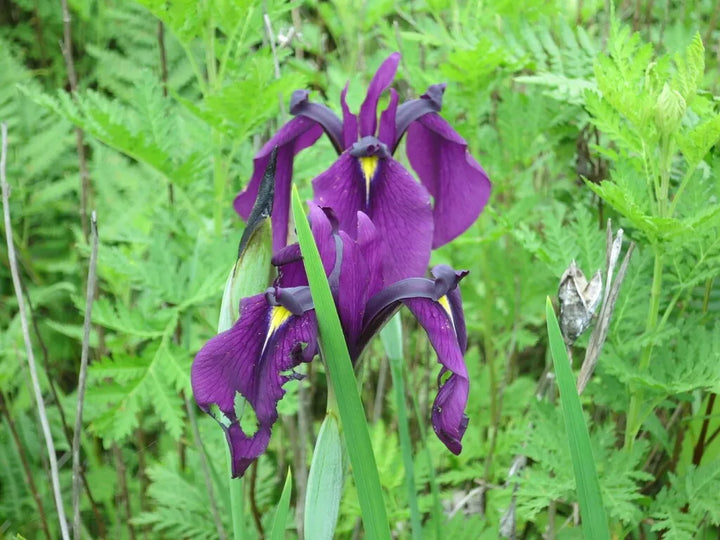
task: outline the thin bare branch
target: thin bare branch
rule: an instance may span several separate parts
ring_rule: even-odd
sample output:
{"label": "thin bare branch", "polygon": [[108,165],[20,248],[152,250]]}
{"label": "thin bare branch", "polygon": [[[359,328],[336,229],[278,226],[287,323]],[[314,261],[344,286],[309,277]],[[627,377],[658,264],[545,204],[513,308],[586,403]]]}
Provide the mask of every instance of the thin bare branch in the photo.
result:
{"label": "thin bare branch", "polygon": [[[84,141],[84,134],[83,130],[79,128],[75,128],[76,138],[76,149],[78,156],[81,181],[80,189],[81,219],[82,229],[86,243],[89,237],[89,233],[87,219],[87,204],[90,188],[90,181],[87,163],[87,159]],[[66,67],[72,97],[76,100],[76,95],[78,83],[72,50],[71,18],[67,0],[61,0],[63,17],[63,26],[64,32],[63,41],[60,45]]]}
{"label": "thin bare branch", "polygon": [[215,499],[210,470],[198,427],[194,406],[183,392],[183,396],[192,428],[194,441],[200,458],[200,462],[207,491],[213,517],[218,535],[218,539],[225,540],[227,536],[223,526],[218,507]]}
{"label": "thin bare branch", "polygon": [[42,429],[46,444],[51,471],[51,477],[62,537],[65,540],[69,540],[69,533],[62,499],[57,459],[38,376],[25,307],[12,234],[9,203],[9,187],[6,180],[7,141],[7,125],[2,122],[2,140],[0,158],[0,185],[1,185],[8,258],[17,301],[23,336],[26,348],[28,364]]}
{"label": "thin bare branch", "polygon": [[78,392],[75,421],[72,445],[73,469],[73,537],[76,539],[80,538],[80,493],[81,485],[80,444],[84,400],[87,377],[92,310],[95,293],[96,280],[96,271],[98,251],[98,235],[96,214],[94,210],[91,215],[91,253],[89,264],[86,293],[86,302],[83,327],[83,338],[81,352],[81,361],[78,385]]}
{"label": "thin bare branch", "polygon": [[635,243],[631,242],[616,277],[612,279],[622,246],[623,230],[619,229],[614,239],[610,220],[608,220],[607,231],[606,274],[606,281],[603,301],[601,309],[587,348],[585,356],[577,381],[578,394],[583,392],[596,366],[601,351],[608,334],[611,319],[621,286],[626,274],[630,259],[635,247]]}
{"label": "thin bare branch", "polygon": [[19,455],[28,486],[36,503],[41,524],[45,537],[49,540],[52,538],[50,534],[43,504],[38,492],[33,478],[31,469],[23,446],[5,400],[4,395],[0,389],[0,409],[6,416],[8,424],[11,434]]}
{"label": "thin bare branch", "polygon": [[117,473],[118,491],[116,495],[116,503],[121,507],[125,514],[125,519],[130,540],[136,540],[136,535],[132,520],[132,512],[130,506],[130,498],[127,485],[126,468],[122,452],[117,443],[113,443],[112,448]]}

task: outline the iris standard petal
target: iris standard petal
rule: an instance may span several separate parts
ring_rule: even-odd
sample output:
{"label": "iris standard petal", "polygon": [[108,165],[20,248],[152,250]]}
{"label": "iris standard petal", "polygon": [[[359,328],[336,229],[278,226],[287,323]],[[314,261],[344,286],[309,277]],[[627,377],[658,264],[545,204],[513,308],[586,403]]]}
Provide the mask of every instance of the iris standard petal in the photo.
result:
{"label": "iris standard petal", "polygon": [[428,113],[409,125],[407,135],[407,154],[410,162],[422,182],[434,198],[433,216],[435,226],[432,247],[436,248],[445,244],[459,235],[472,225],[483,209],[490,195],[491,185],[487,175],[480,165],[468,152],[465,140],[456,133],[445,120],[435,113]]}
{"label": "iris standard petal", "polygon": [[344,149],[351,147],[358,139],[358,120],[355,114],[352,113],[349,109],[346,99],[349,83],[346,83],[341,93],[341,105],[343,116],[343,139]]}
{"label": "iris standard petal", "polygon": [[234,208],[243,219],[247,220],[255,202],[262,177],[270,158],[271,151],[277,146],[277,161],[275,175],[275,198],[272,217],[273,233],[273,250],[276,252],[287,244],[291,182],[294,156],[299,152],[315,143],[323,132],[323,128],[314,121],[302,116],[298,116],[287,123],[265,144],[255,157],[253,174],[248,185],[234,200]]}
{"label": "iris standard petal", "polygon": [[365,99],[360,108],[359,119],[360,137],[376,135],[377,119],[377,107],[380,96],[391,84],[395,76],[400,60],[400,54],[396,52],[392,54],[381,64],[370,83]]}
{"label": "iris standard petal", "polygon": [[296,376],[292,370],[301,363],[311,360],[317,349],[317,329],[314,310],[295,315],[283,305],[271,305],[264,294],[242,299],[239,319],[231,329],[214,337],[198,352],[192,367],[191,380],[195,399],[200,408],[214,416],[224,429],[231,450],[233,477],[241,476],[247,468],[267,447],[273,425],[278,418],[277,403],[284,394],[283,384]]}
{"label": "iris standard petal", "polygon": [[390,148],[394,148],[396,141],[396,119],[398,104],[398,93],[391,87],[390,92],[391,97],[387,108],[381,113],[379,133],[378,136],[379,140],[385,144]]}
{"label": "iris standard petal", "polygon": [[445,295],[438,302],[422,298],[405,300],[404,302],[427,333],[433,347],[437,354],[438,361],[442,366],[438,379],[439,388],[432,410],[432,419],[433,427],[438,437],[456,456],[462,449],[461,441],[469,421],[465,413],[469,391],[469,384],[467,371],[455,328],[457,323],[454,321]]}

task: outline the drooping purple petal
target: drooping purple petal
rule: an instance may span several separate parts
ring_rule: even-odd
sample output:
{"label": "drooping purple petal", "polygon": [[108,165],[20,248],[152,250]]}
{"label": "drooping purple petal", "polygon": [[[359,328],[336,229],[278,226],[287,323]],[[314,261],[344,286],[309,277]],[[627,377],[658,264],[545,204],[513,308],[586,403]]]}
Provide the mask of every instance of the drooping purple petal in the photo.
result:
{"label": "drooping purple petal", "polygon": [[[284,307],[270,305],[263,294],[241,300],[239,319],[231,329],[214,337],[198,353],[193,364],[191,378],[195,400],[202,409],[215,417],[224,429],[231,450],[233,477],[241,476],[252,462],[266,449],[273,425],[278,418],[277,403],[284,394],[283,384],[294,377],[292,370],[302,362],[310,362],[317,349],[317,328],[314,311],[308,311],[300,315],[294,315]],[[236,412],[236,402],[245,410]],[[250,418],[243,421],[239,414]]]}
{"label": "drooping purple petal", "polygon": [[351,147],[358,139],[358,120],[355,114],[350,111],[346,99],[349,83],[347,82],[341,93],[341,105],[343,116],[343,137],[344,149]]}
{"label": "drooping purple petal", "polygon": [[337,216],[340,229],[352,232],[357,231],[357,212],[362,211],[369,217],[382,237],[384,245],[383,277],[387,284],[407,277],[424,275],[430,256],[433,223],[429,196],[424,187],[417,183],[402,165],[391,158],[375,158],[365,172],[361,163],[362,156],[358,158],[346,152],[326,171],[313,180],[316,204],[332,208]]}
{"label": "drooping purple petal", "polygon": [[394,88],[390,88],[390,101],[387,108],[381,113],[379,133],[378,136],[379,140],[385,144],[390,148],[394,148],[396,141],[396,118],[398,103],[398,95]]}
{"label": "drooping purple petal", "polygon": [[253,174],[248,185],[234,200],[234,208],[242,218],[247,220],[256,199],[262,176],[269,161],[272,150],[277,146],[277,162],[275,174],[275,198],[272,217],[273,233],[273,251],[276,252],[287,244],[291,182],[294,156],[299,152],[315,143],[323,132],[323,128],[314,121],[302,116],[298,116],[287,123],[265,144],[255,157]]}
{"label": "drooping purple petal", "polygon": [[457,323],[445,306],[447,301],[442,301],[443,296],[439,302],[423,298],[405,300],[404,302],[427,333],[442,367],[438,379],[439,389],[432,408],[432,419],[433,427],[439,439],[456,455],[462,451],[461,441],[469,421],[465,413],[469,391],[469,381],[461,347],[455,330]]}
{"label": "drooping purple petal", "polygon": [[382,236],[385,246],[383,273],[385,282],[390,283],[404,278],[423,275],[430,259],[433,226],[429,195],[425,189],[415,181],[408,171],[398,162],[391,158],[380,160],[379,170],[373,184],[369,207],[366,212]]}
{"label": "drooping purple petal", "polygon": [[437,248],[452,240],[471,226],[483,209],[490,195],[491,185],[487,175],[480,165],[468,152],[465,140],[456,133],[445,120],[435,113],[428,113],[409,125],[407,139],[407,154],[411,164],[423,183],[434,198],[433,216],[435,225],[432,248]]}
{"label": "drooping purple petal", "polygon": [[365,182],[358,160],[345,151],[331,166],[312,181],[315,196],[314,203],[321,207],[329,207],[333,209],[337,217],[340,230],[351,231],[356,230],[357,212],[362,210],[365,205]]}
{"label": "drooping purple petal", "polygon": [[375,136],[377,124],[377,107],[380,96],[384,90],[388,88],[394,79],[400,59],[400,54],[396,52],[389,56],[378,69],[370,83],[365,99],[360,109],[359,118],[360,136]]}

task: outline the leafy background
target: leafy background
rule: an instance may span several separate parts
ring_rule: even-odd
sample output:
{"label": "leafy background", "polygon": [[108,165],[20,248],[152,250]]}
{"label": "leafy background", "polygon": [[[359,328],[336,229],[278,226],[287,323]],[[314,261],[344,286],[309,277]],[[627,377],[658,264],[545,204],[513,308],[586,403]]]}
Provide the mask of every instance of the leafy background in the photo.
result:
{"label": "leafy background", "polygon": [[[1,0],[0,5],[0,120],[8,123],[10,206],[21,274],[32,308],[32,337],[61,470],[67,509],[71,494],[70,424],[75,408],[89,248],[81,201],[83,178],[76,137],[80,128],[87,179],[87,208],[98,211],[100,249],[82,453],[89,496],[81,498],[84,536],[112,538],[214,538],[231,527],[225,442],[214,421],[195,409],[188,380],[193,355],[215,331],[222,287],[244,226],[232,210],[231,199],[250,177],[253,153],[288,117],[288,98],[295,88],[305,88],[337,110],[337,96],[349,78],[351,108],[357,108],[373,70],[393,50],[403,54],[396,86],[403,99],[417,97],[430,83],[448,82],[443,114],[465,138],[493,181],[492,200],[477,223],[457,240],[434,254],[434,260],[471,270],[463,288],[469,332],[470,422],[461,456],[451,456],[429,431],[429,405],[434,395],[436,362],[428,342],[409,317],[404,321],[405,379],[415,453],[415,478],[426,537],[497,538],[498,532],[525,537],[579,537],[574,479],[560,411],[551,390],[537,400],[536,388],[550,363],[544,327],[544,297],[555,294],[560,276],[573,258],[588,275],[605,265],[605,221],[609,218],[637,243],[595,376],[582,396],[604,499],[614,537],[716,538],[720,521],[720,422],[713,406],[720,387],[720,186],[720,29],[720,5],[711,0],[460,2],[454,0],[346,2],[70,0],[77,92],[72,93],[59,41],[63,41],[62,3],[48,0]],[[0,532],[7,537],[58,537],[59,533],[5,245],[0,248]],[[296,481],[287,535],[301,535],[303,482],[325,406],[326,380],[320,365],[311,365],[303,382],[290,382],[271,445],[244,482],[246,530],[251,537],[269,529],[289,466]],[[378,341],[362,361],[362,391],[393,534],[408,537],[409,516],[388,363]],[[300,155],[294,171],[302,193],[309,196],[309,182],[334,156],[326,142]],[[361,535],[357,495],[347,479],[336,535],[347,539]],[[587,336],[572,351],[581,359]],[[42,509],[28,487],[31,475]],[[524,455],[525,468],[512,467]]]}

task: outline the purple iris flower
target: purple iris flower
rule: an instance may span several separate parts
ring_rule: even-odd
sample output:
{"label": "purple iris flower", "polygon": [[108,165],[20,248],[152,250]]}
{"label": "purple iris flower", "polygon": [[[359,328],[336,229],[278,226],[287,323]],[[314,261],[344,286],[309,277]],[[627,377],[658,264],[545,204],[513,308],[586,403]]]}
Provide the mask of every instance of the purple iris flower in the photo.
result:
{"label": "purple iris flower", "polygon": [[[381,94],[392,84],[400,59],[398,52],[387,58],[373,77],[358,115],[351,113],[346,102],[347,84],[341,95],[342,121],[327,106],[309,101],[307,91],[296,91],[292,96],[290,110],[295,117],[283,126],[254,157],[254,173],[247,188],[236,197],[233,205],[242,218],[247,219],[256,198],[261,178],[273,149],[277,146],[276,203],[273,219],[274,252],[287,245],[293,159],[298,152],[314,144],[324,131],[340,156],[332,166],[313,180],[315,204],[334,209],[341,230],[353,231],[357,229],[357,212],[362,211],[382,231],[385,247],[382,264],[384,276],[388,282],[423,274],[429,261],[431,249],[442,246],[463,232],[475,221],[487,202],[491,187],[488,176],[467,150],[467,144],[439,114],[445,85],[433,85],[418,99],[399,105],[397,92],[391,88],[389,106],[377,118],[377,107]],[[416,182],[407,169],[392,157],[402,138],[407,133],[407,156],[421,183]]]}
{"label": "purple iris flower", "polygon": [[[215,417],[224,429],[232,456],[233,477],[241,476],[252,462],[267,449],[272,428],[278,417],[277,404],[284,394],[283,384],[299,375],[293,370],[302,363],[311,361],[318,351],[317,322],[298,246],[293,244],[279,251],[272,260],[279,273],[275,285],[262,294],[243,299],[239,307],[239,318],[232,328],[211,339],[198,353],[193,364],[191,378],[195,399],[201,408]],[[357,212],[354,237],[338,229],[333,213],[312,204],[310,218],[313,232],[336,303],[352,359],[356,361],[371,338],[402,305],[407,306],[427,333],[442,366],[438,379],[439,390],[432,409],[432,423],[437,436],[456,455],[462,450],[461,440],[469,422],[465,413],[468,396],[468,376],[463,356],[468,343],[458,283],[467,272],[456,272],[446,265],[433,268],[434,278],[407,278],[384,287],[380,264],[383,247],[381,234],[365,213]]]}

